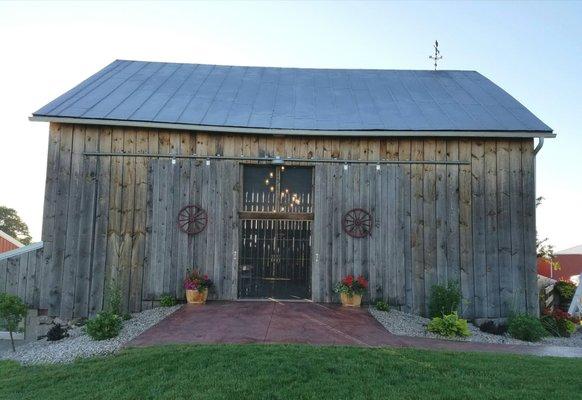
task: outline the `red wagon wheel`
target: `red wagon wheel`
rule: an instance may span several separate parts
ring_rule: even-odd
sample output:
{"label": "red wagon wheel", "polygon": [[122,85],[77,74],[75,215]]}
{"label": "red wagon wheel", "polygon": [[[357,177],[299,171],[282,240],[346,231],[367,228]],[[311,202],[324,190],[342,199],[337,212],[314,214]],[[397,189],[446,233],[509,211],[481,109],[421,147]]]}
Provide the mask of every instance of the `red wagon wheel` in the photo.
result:
{"label": "red wagon wheel", "polygon": [[351,236],[355,238],[362,238],[371,235],[371,232],[373,223],[373,219],[370,213],[365,210],[359,208],[355,208],[347,212],[343,217],[342,224],[344,232]]}
{"label": "red wagon wheel", "polygon": [[207,212],[199,206],[195,205],[189,205],[184,207],[179,211],[178,218],[178,228],[182,231],[190,235],[194,235],[199,233],[203,231],[207,225],[208,219]]}

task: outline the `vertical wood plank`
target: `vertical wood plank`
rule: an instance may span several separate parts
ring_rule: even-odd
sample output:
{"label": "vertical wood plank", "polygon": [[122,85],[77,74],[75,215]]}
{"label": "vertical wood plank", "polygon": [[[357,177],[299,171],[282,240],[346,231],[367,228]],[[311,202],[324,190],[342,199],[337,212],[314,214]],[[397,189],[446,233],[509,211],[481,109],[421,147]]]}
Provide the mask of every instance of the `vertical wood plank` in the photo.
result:
{"label": "vertical wood plank", "polygon": [[[446,185],[447,207],[447,248],[446,255],[448,264],[447,267],[447,279],[456,283],[461,287],[460,252],[460,223],[459,219],[460,215],[459,200],[459,165],[446,165]],[[447,141],[447,160],[451,161],[455,161],[459,160],[459,141],[456,139]]]}
{"label": "vertical wood plank", "polygon": [[[471,165],[461,165],[459,179],[459,218],[460,248],[461,290],[464,304],[463,311],[463,315],[467,318],[473,318],[475,314],[475,302],[474,298],[475,294],[474,280],[472,226],[472,209],[473,205],[472,188],[472,172]],[[459,158],[462,160],[471,161],[472,157],[470,140],[462,139],[459,143]]]}
{"label": "vertical wood plank", "polygon": [[[424,164],[423,189],[423,224],[424,246],[424,260],[425,292],[424,313],[428,314],[428,304],[431,294],[433,285],[437,284],[438,280],[437,267],[437,237],[436,214],[436,168],[434,164]],[[432,140],[426,139],[424,143],[424,159],[428,161],[434,161],[436,156],[436,141]]]}
{"label": "vertical wood plank", "polygon": [[[448,243],[448,205],[450,200],[447,194],[447,166],[443,164],[439,164],[435,166],[435,200],[436,222],[435,226],[436,230],[436,269],[437,283],[443,285],[451,278],[448,275],[449,266],[447,245]],[[442,162],[446,160],[447,156],[447,144],[448,140],[438,140],[436,143],[436,160]]]}
{"label": "vertical wood plank", "polygon": [[[107,250],[108,237],[111,164],[111,157],[98,157],[97,162],[97,200],[95,218],[95,229],[92,260],[92,270],[90,286],[89,316],[93,316],[103,308],[108,248]],[[111,151],[112,137],[112,128],[104,127],[106,128],[99,128],[98,136],[99,146],[99,151],[105,153]]]}
{"label": "vertical wood plank", "polygon": [[[84,156],[81,161],[80,204],[80,217],[78,220],[79,231],[77,244],[78,262],[76,277],[73,316],[87,316],[89,309],[89,301],[92,272],[92,266],[91,262],[93,253],[95,213],[96,193],[97,188],[96,181],[97,158],[93,156]],[[85,130],[84,145],[84,150],[88,152],[94,152],[98,150],[98,128],[91,126],[87,126]]]}
{"label": "vertical wood plank", "polygon": [[483,317],[487,316],[487,283],[485,233],[486,229],[485,214],[485,180],[484,157],[484,144],[482,140],[472,141],[472,198],[473,246],[474,277],[473,284],[475,288],[475,317]]}
{"label": "vertical wood plank", "polygon": [[525,312],[525,282],[524,259],[524,248],[523,244],[524,230],[523,206],[522,158],[521,142],[516,140],[510,142],[510,196],[511,218],[511,240],[512,248],[511,252],[513,295],[511,310],[518,313]]}
{"label": "vertical wood plank", "polygon": [[58,175],[57,194],[55,218],[55,227],[54,246],[50,265],[49,288],[49,315],[54,316],[60,315],[61,307],[63,270],[65,255],[65,247],[67,235],[67,216],[69,197],[69,187],[71,172],[71,156],[73,141],[73,127],[69,125],[63,125],[61,128],[61,137],[59,151],[59,160]]}
{"label": "vertical wood plank", "polygon": [[[424,217],[423,184],[423,165],[414,163],[411,167],[411,238],[412,280],[412,299],[411,308],[413,313],[418,314],[424,314],[425,304],[425,292],[424,243]],[[423,140],[413,140],[411,144],[411,156],[413,160],[423,160],[424,156],[423,144]]]}
{"label": "vertical wood plank", "polygon": [[500,316],[508,316],[511,310],[513,299],[513,282],[511,259],[511,221],[510,170],[509,151],[510,143],[506,140],[497,142],[497,217],[498,239],[498,250],[499,279],[500,287],[499,293],[500,299]]}
{"label": "vertical wood plank", "polygon": [[499,277],[498,248],[497,206],[497,153],[496,142],[493,140],[486,140],[485,145],[484,165],[485,171],[485,186],[484,190],[485,202],[485,209],[486,235],[485,239],[486,257],[486,274],[487,278],[486,282],[487,292],[487,316],[493,318],[498,318],[500,315],[500,298],[499,294],[500,290]]}
{"label": "vertical wood plank", "polygon": [[535,188],[535,156],[533,150],[533,140],[530,139],[522,142],[522,150],[523,190],[524,236],[524,251],[526,302],[526,310],[530,315],[539,316],[539,306],[537,286],[536,244],[536,234],[535,201],[536,197]]}
{"label": "vertical wood plank", "polygon": [[[43,258],[41,271],[40,294],[39,306],[44,309],[49,308],[49,296],[51,277],[53,272],[52,268],[54,260],[55,232],[56,223],[55,218],[57,208],[59,167],[59,154],[61,135],[61,124],[50,123],[49,130],[47,161],[47,166],[43,215],[43,222],[41,238],[43,242]],[[0,291],[2,287],[0,283]]]}

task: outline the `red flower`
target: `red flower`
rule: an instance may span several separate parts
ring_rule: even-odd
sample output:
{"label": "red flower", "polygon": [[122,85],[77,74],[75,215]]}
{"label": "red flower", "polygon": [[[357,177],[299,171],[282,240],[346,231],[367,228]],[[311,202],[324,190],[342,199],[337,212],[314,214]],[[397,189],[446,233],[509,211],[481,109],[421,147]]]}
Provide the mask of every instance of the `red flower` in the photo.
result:
{"label": "red flower", "polygon": [[341,282],[347,286],[352,286],[354,279],[353,275],[347,275]]}
{"label": "red flower", "polygon": [[368,282],[364,277],[360,275],[357,279],[358,284],[362,286],[363,288],[367,288],[368,286]]}

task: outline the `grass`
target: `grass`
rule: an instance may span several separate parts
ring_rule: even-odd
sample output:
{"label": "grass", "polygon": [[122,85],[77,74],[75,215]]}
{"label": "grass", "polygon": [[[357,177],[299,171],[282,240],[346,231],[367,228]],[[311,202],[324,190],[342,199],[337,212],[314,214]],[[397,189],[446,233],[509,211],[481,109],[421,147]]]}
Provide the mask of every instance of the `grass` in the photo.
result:
{"label": "grass", "polygon": [[0,361],[0,399],[7,399],[238,399],[502,399],[572,399],[582,397],[582,360],[478,353],[459,353],[387,348],[375,349],[348,347],[326,347],[271,345],[192,345],[188,346],[167,346],[125,350],[115,356],[78,361],[68,365],[23,367],[13,362]]}

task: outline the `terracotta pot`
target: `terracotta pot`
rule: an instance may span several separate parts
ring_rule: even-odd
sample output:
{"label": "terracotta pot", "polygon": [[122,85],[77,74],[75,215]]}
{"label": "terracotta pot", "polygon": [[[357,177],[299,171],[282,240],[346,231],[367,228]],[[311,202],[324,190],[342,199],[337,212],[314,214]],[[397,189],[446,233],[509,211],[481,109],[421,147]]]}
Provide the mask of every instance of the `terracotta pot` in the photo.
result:
{"label": "terracotta pot", "polygon": [[186,298],[188,303],[191,304],[205,304],[207,299],[208,291],[209,290],[206,288],[200,291],[198,290],[186,290]]}
{"label": "terracotta pot", "polygon": [[340,297],[342,305],[346,307],[360,307],[362,298],[362,295],[354,294],[350,296],[349,294],[345,293],[340,293]]}

